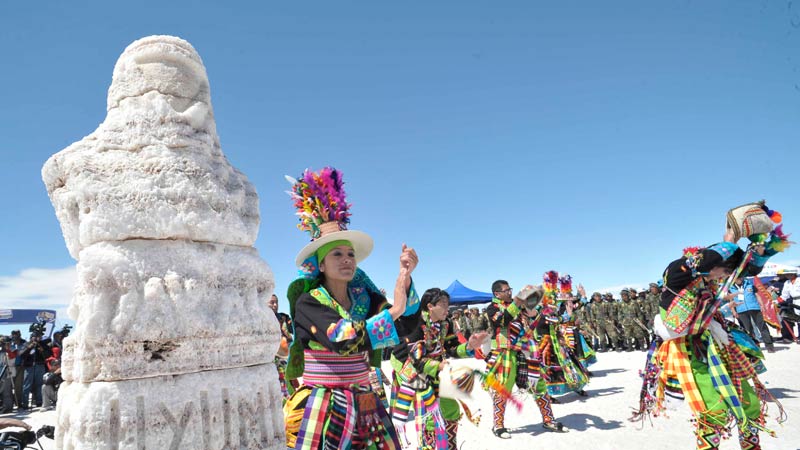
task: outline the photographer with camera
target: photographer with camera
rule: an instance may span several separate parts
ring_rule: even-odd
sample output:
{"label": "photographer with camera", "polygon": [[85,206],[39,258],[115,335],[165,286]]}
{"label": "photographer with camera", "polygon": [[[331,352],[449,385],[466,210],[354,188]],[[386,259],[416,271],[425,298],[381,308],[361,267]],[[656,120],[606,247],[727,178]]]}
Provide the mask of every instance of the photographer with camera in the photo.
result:
{"label": "photographer with camera", "polygon": [[42,407],[42,394],[43,378],[46,371],[45,361],[51,354],[49,347],[41,341],[45,331],[45,323],[33,323],[30,328],[30,340],[22,351],[22,364],[24,371],[22,398],[19,407],[21,411],[29,408],[29,396],[33,392],[35,405],[38,407]]}

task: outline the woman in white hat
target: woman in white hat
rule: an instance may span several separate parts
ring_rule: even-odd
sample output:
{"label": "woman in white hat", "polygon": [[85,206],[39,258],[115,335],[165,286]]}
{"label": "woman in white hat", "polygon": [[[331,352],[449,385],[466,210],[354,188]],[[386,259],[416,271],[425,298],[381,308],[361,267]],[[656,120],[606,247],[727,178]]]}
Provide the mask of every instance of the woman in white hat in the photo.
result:
{"label": "woman in white hat", "polygon": [[288,399],[284,408],[288,447],[300,449],[400,449],[395,429],[381,401],[371,388],[369,376],[372,366],[380,367],[382,348],[395,345],[419,323],[419,300],[411,283],[411,275],[419,262],[415,250],[403,245],[399,260],[400,266],[394,293],[394,303],[390,304],[365,273],[356,266],[372,252],[373,240],[363,232],[346,230],[350,215],[344,192],[340,173],[330,167],[317,172],[306,170],[299,180],[294,180],[291,194],[300,217],[300,228],[311,233],[312,241],[297,255],[296,262],[303,275],[289,286],[288,296],[294,327],[294,339],[291,345],[286,375],[289,380],[303,376],[303,385]]}

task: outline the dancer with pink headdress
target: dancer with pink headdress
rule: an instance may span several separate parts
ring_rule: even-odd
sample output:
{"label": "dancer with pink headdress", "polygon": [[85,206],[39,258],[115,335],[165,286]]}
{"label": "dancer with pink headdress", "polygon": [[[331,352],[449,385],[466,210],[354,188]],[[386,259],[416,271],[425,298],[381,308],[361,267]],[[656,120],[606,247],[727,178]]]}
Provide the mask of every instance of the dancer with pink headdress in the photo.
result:
{"label": "dancer with pink headdress", "polygon": [[371,253],[373,241],[366,233],[347,229],[350,215],[340,172],[331,168],[325,168],[318,172],[305,171],[298,180],[292,179],[291,195],[300,218],[299,228],[310,233],[312,241],[300,251],[295,261],[302,275],[290,285],[287,293],[294,330],[285,377],[290,381],[302,377],[303,383],[286,402],[284,409],[288,447],[305,450],[330,449],[368,449],[397,450],[401,448],[392,422],[380,399],[370,385],[371,367],[380,367],[381,349],[395,345],[419,324],[419,300],[412,284],[411,275],[419,262],[415,250],[403,245],[399,259],[399,271],[394,291],[394,304],[390,303],[358,265]]}

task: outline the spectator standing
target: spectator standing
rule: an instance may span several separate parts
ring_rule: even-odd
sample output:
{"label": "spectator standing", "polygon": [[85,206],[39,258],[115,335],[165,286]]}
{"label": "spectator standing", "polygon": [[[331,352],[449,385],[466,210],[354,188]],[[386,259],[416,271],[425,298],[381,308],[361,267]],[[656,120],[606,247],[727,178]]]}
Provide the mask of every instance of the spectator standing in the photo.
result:
{"label": "spectator standing", "polygon": [[288,398],[299,386],[298,380],[292,380],[287,385],[285,377],[285,373],[288,362],[289,348],[293,340],[293,323],[291,317],[285,313],[279,312],[279,299],[274,293],[267,302],[268,307],[273,311],[278,321],[281,333],[281,341],[274,361],[276,365],[282,392],[284,398]]}
{"label": "spectator standing", "polygon": [[800,301],[800,282],[798,279],[798,268],[784,269],[783,274],[787,279],[783,286],[779,300],[781,304],[780,306],[782,318],[782,325],[781,336],[784,341],[789,340],[794,340],[800,344],[800,335],[796,333],[792,330],[800,328],[800,322],[796,325],[790,321],[785,319],[786,316],[796,317],[795,308],[795,301]]}
{"label": "spectator standing", "polygon": [[661,293],[661,287],[655,282],[649,284],[648,291],[646,295],[645,305],[647,316],[646,324],[651,331],[652,334],[653,328],[655,316],[659,314],[659,305]]}
{"label": "spectator standing", "polygon": [[9,361],[9,366],[13,368],[12,375],[14,379],[13,384],[13,390],[16,403],[18,407],[22,404],[22,399],[24,372],[24,368],[22,366],[22,352],[28,342],[21,338],[21,330],[13,330],[11,334],[11,338],[8,355]]}
{"label": "spectator standing", "polygon": [[3,336],[0,340],[0,401],[2,402],[0,405],[0,413],[5,414],[13,411],[14,402],[12,390],[13,378],[11,375],[11,371],[13,363],[13,359],[9,360],[8,353],[10,349],[10,344]]}
{"label": "spectator standing", "polygon": [[[622,346],[618,341],[620,336],[616,325],[615,324],[618,314],[618,308],[611,294],[606,292],[604,300],[600,305],[595,316],[598,324],[598,332],[601,338],[601,346],[600,351],[613,350],[620,352],[622,351]],[[607,341],[603,342],[604,337]]]}
{"label": "spectator standing", "polygon": [[38,332],[31,332],[30,341],[23,350],[22,355],[22,365],[24,369],[24,375],[22,391],[22,398],[19,409],[28,409],[29,405],[29,395],[33,393],[35,406],[42,407],[42,400],[41,391],[44,375],[46,372],[45,360],[51,355],[48,347],[44,346],[41,342],[42,335]]}
{"label": "spectator standing", "polygon": [[760,305],[756,296],[752,279],[747,278],[743,280],[740,276],[735,282],[735,289],[731,289],[732,300],[734,301],[739,322],[743,329],[752,337],[756,340],[756,329],[760,334],[759,341],[765,345],[767,351],[771,353],[775,351],[769,329],[764,321]]}
{"label": "spectator standing", "polygon": [[603,335],[603,329],[599,324],[598,316],[601,306],[602,298],[600,292],[594,292],[585,308],[586,308],[588,312],[587,317],[590,333],[592,336],[592,348],[605,352],[607,349]]}
{"label": "spectator standing", "polygon": [[63,336],[62,332],[58,331],[54,333],[53,332],[52,339],[50,345],[51,349],[56,348],[63,348]]}
{"label": "spectator standing", "polygon": [[452,320],[458,339],[460,343],[465,343],[471,334],[468,322],[460,309],[455,309],[452,314]]}
{"label": "spectator standing", "polygon": [[487,331],[489,327],[485,315],[480,312],[477,308],[473,308],[469,310],[470,314],[469,320],[470,322],[470,328],[474,334],[480,331]]}

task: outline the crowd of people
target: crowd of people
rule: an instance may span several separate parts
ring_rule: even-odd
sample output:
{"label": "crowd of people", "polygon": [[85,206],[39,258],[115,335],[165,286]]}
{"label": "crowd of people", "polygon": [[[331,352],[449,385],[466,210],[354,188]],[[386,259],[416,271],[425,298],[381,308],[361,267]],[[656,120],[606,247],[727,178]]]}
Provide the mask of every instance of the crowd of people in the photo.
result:
{"label": "crowd of people", "polygon": [[21,330],[13,330],[10,336],[0,336],[0,413],[9,413],[15,410],[22,412],[35,408],[53,409],[56,405],[58,388],[63,380],[61,376],[61,354],[63,346],[63,339],[68,336],[71,327],[67,326],[53,333],[51,337],[45,337],[46,328],[44,323],[38,322],[31,325],[29,339],[22,338]]}
{"label": "crowd of people", "polygon": [[[781,217],[762,202],[744,205],[728,212],[728,227],[723,241],[709,246],[685,249],[682,256],[668,264],[659,283],[652,283],[646,293],[623,288],[619,301],[595,291],[589,299],[581,285],[574,293],[570,276],[547,271],[541,285],[529,285],[515,292],[502,278],[491,285],[492,303],[484,310],[450,311],[450,298],[446,291],[432,287],[419,296],[411,276],[420,262],[415,250],[403,244],[392,302],[358,265],[372,252],[373,240],[363,232],[348,229],[350,215],[340,173],[329,167],[317,172],[307,170],[292,182],[291,196],[300,220],[298,227],[312,237],[294,260],[301,274],[288,288],[289,315],[278,316],[283,336],[278,365],[285,394],[284,414],[288,447],[300,449],[397,449],[412,445],[404,435],[405,424],[413,420],[417,431],[417,449],[455,449],[460,418],[474,419],[462,398],[478,384],[490,393],[494,405],[492,433],[499,439],[512,438],[503,424],[508,403],[520,408],[519,393],[532,396],[541,414],[543,429],[556,433],[565,430],[553,411],[557,396],[572,392],[585,397],[596,350],[647,350],[638,409],[630,420],[641,420],[664,413],[664,395],[686,399],[694,415],[698,449],[717,449],[722,438],[737,431],[742,450],[760,450],[760,432],[774,434],[766,425],[768,403],[779,407],[779,421],[786,419],[781,406],[757,377],[764,369],[757,339],[721,314],[720,307],[731,302],[738,307],[741,299],[733,280],[758,274],[768,259],[790,245],[780,226]],[[456,363],[461,357],[485,360],[485,371]],[[389,379],[377,371],[388,354],[393,371]],[[794,292],[794,278],[789,274],[783,292]],[[744,251],[736,243],[744,237],[751,241]],[[795,294],[782,295],[783,303],[791,302]],[[392,386],[388,396],[380,384]]]}
{"label": "crowd of people", "polygon": [[[576,323],[579,327],[579,331],[591,344],[593,348],[600,352],[611,350],[621,351],[646,350],[653,335],[653,317],[658,313],[658,300],[661,288],[655,283],[651,283],[648,291],[637,292],[636,288],[625,288],[620,291],[618,300],[609,292],[602,294],[596,291],[588,298],[578,296],[574,314]],[[489,330],[490,321],[486,313],[486,308],[481,311],[476,307],[462,309],[457,307],[452,312],[452,319],[459,333],[467,338],[472,332]]]}
{"label": "crowd of people", "polygon": [[[619,293],[619,299],[615,299],[612,293],[594,292],[588,299],[580,297],[580,304],[576,306],[574,314],[578,330],[597,352],[647,350],[655,334],[653,327],[655,317],[659,311],[659,303],[662,291],[661,280],[649,284],[648,290],[638,291],[634,288],[623,288]],[[752,278],[737,277],[720,309],[728,320],[735,322],[757,341],[763,344],[768,352],[775,352],[774,343],[800,343],[800,317],[797,313],[800,303],[800,285],[797,268],[787,268],[779,272],[766,287],[779,314],[780,328],[770,328],[764,319],[756,296]],[[487,313],[487,308],[452,306],[449,317],[462,341],[477,331],[488,331],[491,325]],[[771,330],[779,335],[775,338]]]}
{"label": "crowd of people", "polygon": [[[737,432],[742,450],[760,450],[760,433],[774,434],[766,423],[768,403],[779,408],[778,421],[786,420],[781,404],[758,378],[765,369],[760,345],[773,352],[773,338],[765,322],[781,327],[781,340],[800,342],[795,331],[800,290],[796,269],[788,269],[769,287],[753,285],[752,277],[760,272],[768,259],[790,245],[778,225],[780,216],[762,203],[744,205],[741,218],[729,212],[728,230],[721,241],[707,247],[686,248],[681,257],[669,263],[658,282],[650,283],[647,292],[625,287],[616,300],[611,293],[594,292],[591,296],[567,274],[547,271],[540,285],[529,284],[516,291],[502,278],[491,284],[492,300],[485,309],[454,307],[447,291],[433,287],[418,295],[412,276],[420,261],[415,249],[402,244],[392,302],[358,265],[371,253],[373,241],[366,233],[347,229],[349,214],[340,173],[327,167],[319,172],[306,171],[293,185],[291,194],[303,229],[313,238],[295,258],[301,275],[288,287],[289,314],[279,312],[277,295],[268,300],[280,327],[281,342],[275,361],[283,394],[287,447],[306,450],[329,449],[397,450],[406,447],[434,450],[456,449],[460,419],[477,422],[465,400],[477,385],[489,392],[493,403],[492,434],[501,440],[513,437],[504,424],[508,404],[521,409],[521,397],[531,397],[541,415],[541,428],[552,433],[566,431],[553,410],[559,396],[571,393],[588,397],[584,387],[590,383],[597,351],[647,351],[638,406],[631,421],[662,415],[665,396],[685,399],[693,412],[697,449],[717,449],[722,438]],[[27,342],[18,329],[0,340],[0,414],[35,407],[54,408],[61,379],[60,354],[69,326],[45,339],[45,324],[32,324]],[[412,444],[404,431],[413,420],[418,441]],[[457,362],[466,358],[483,360],[485,369]],[[765,302],[781,315],[764,319]],[[751,241],[744,251],[736,243],[744,237]],[[380,371],[385,360],[392,369],[390,374]]]}
{"label": "crowd of people", "polygon": [[[438,390],[441,381],[434,376],[422,388],[412,389],[410,381],[421,374],[440,371],[425,368],[433,357],[437,365],[445,366],[448,359],[472,357],[487,361],[488,372],[495,380],[495,384],[487,387],[493,398],[493,432],[500,438],[510,438],[503,421],[512,389],[528,393],[534,398],[542,416],[542,426],[548,431],[562,431],[563,425],[555,419],[551,404],[558,403],[557,396],[572,392],[587,396],[583,388],[592,376],[588,368],[594,361],[594,349],[624,351],[647,350],[660,339],[654,328],[664,290],[661,282],[650,284],[648,291],[637,292],[633,287],[620,290],[620,299],[615,299],[612,294],[595,292],[588,299],[581,285],[573,295],[567,275],[558,295],[551,295],[550,305],[558,303],[558,309],[544,309],[529,286],[514,295],[506,280],[499,280],[492,284],[493,301],[484,308],[451,306],[448,293],[438,288],[428,289],[421,298],[422,325],[409,333],[405,340],[415,345],[401,344],[386,350],[383,360],[390,359],[395,374],[390,381],[376,368],[370,372],[370,386],[400,425],[416,414],[427,415],[430,408],[424,408],[426,396]],[[724,315],[731,323],[736,322],[754,341],[764,344],[767,351],[774,351],[773,339],[782,342],[800,342],[786,327],[797,322],[791,312],[794,298],[800,298],[796,291],[797,269],[787,269],[772,281],[768,288],[777,307],[781,310],[782,332],[790,338],[773,338],[752,298],[753,292],[748,286],[749,278],[737,277],[721,303],[734,313]],[[464,415],[473,420],[466,403],[441,396],[438,400],[440,410],[434,420],[440,422],[441,436],[449,448],[455,448],[459,419]],[[297,379],[286,382],[284,375],[289,344],[293,338],[291,316],[278,311],[278,298],[274,294],[269,302],[280,324],[282,343],[276,362],[280,365],[282,387],[287,398],[300,386]],[[436,448],[436,426],[428,430],[420,429],[420,448]],[[545,352],[542,343],[553,342],[551,336],[566,347],[560,352]],[[391,386],[391,394],[385,394],[384,385]]]}

